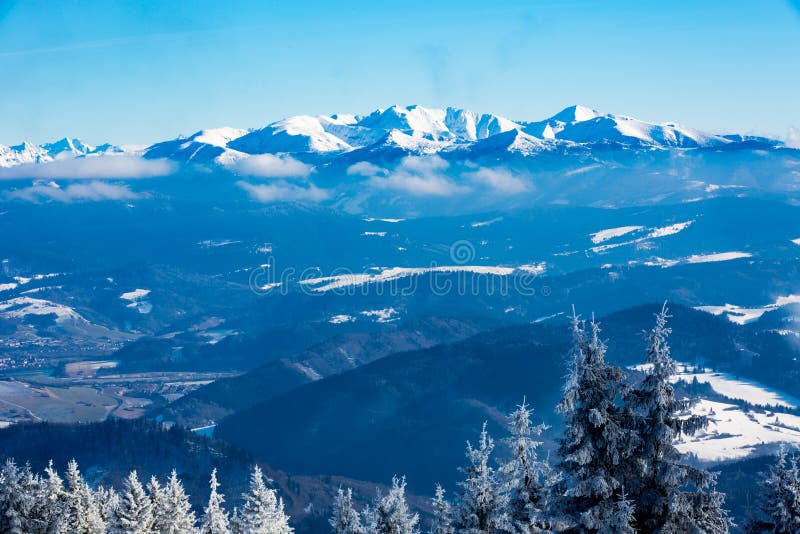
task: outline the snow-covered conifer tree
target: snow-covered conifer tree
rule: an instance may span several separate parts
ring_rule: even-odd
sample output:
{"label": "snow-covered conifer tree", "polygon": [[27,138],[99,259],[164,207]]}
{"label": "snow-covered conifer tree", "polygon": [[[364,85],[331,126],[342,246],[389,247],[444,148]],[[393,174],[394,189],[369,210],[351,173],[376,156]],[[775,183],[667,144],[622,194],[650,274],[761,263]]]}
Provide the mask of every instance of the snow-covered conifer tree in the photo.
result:
{"label": "snow-covered conifer tree", "polygon": [[471,443],[467,442],[467,451],[468,465],[462,469],[466,476],[465,480],[459,483],[462,489],[454,516],[453,526],[457,532],[472,534],[491,534],[508,530],[511,526],[506,510],[507,499],[502,491],[494,470],[490,464],[491,455],[494,448],[494,442],[488,435],[484,422],[477,449],[473,447]]}
{"label": "snow-covered conifer tree", "polygon": [[504,440],[511,450],[511,457],[500,464],[499,477],[508,499],[507,507],[509,519],[515,529],[521,533],[538,532],[547,528],[546,521],[542,514],[545,503],[545,484],[548,480],[549,470],[547,463],[538,459],[537,448],[542,444],[534,439],[547,428],[544,424],[533,426],[531,422],[531,411],[524,401],[508,417],[511,436]]}
{"label": "snow-covered conifer tree", "polygon": [[430,532],[430,534],[454,534],[454,530],[452,524],[452,515],[450,503],[445,498],[445,491],[441,485],[436,484],[435,495],[431,502],[433,510],[433,517]]}
{"label": "snow-covered conifer tree", "polygon": [[676,364],[671,357],[668,339],[671,329],[667,327],[668,313],[666,303],[656,318],[656,325],[647,334],[647,363],[649,367],[642,381],[625,394],[627,425],[638,434],[638,442],[633,454],[626,464],[625,487],[634,504],[637,528],[649,532],[669,532],[686,529],[695,530],[701,524],[714,524],[711,532],[727,532],[730,523],[722,507],[725,498],[713,490],[715,477],[705,470],[691,466],[683,461],[683,457],[674,444],[679,435],[692,435],[708,424],[705,417],[683,415],[690,406],[689,400],[676,399],[671,379],[676,372]]}
{"label": "snow-covered conifer tree", "polygon": [[158,532],[166,534],[191,534],[197,531],[195,525],[196,519],[183,485],[177,476],[176,470],[173,469],[167,484],[163,487],[163,501],[168,512],[168,516],[161,519],[160,529]]}
{"label": "snow-covered conifer tree", "polygon": [[570,371],[558,409],[564,414],[565,430],[559,447],[560,467],[563,477],[557,499],[560,505],[554,510],[557,521],[566,523],[579,532],[598,532],[610,525],[616,525],[616,532],[627,532],[626,528],[618,524],[619,508],[623,493],[623,466],[637,443],[635,433],[625,427],[619,401],[622,392],[625,376],[621,369],[607,363],[605,359],[605,346],[599,338],[599,326],[592,320],[591,331],[587,336],[583,322],[574,315],[572,328],[574,339]]}
{"label": "snow-covered conifer tree", "polygon": [[346,491],[339,487],[334,500],[332,510],[332,514],[329,522],[335,534],[362,534],[364,530],[358,513],[353,506],[352,493],[352,489],[348,487]]}
{"label": "snow-covered conifer tree", "polygon": [[216,468],[214,468],[211,474],[210,483],[210,494],[207,506],[205,507],[201,527],[201,534],[230,534],[230,524],[228,514],[223,507],[224,501],[224,495],[218,491],[219,485],[216,475]]}
{"label": "snow-covered conifer tree", "polygon": [[122,493],[120,495],[118,506],[114,509],[109,527],[109,531],[113,534],[152,534],[153,519],[152,502],[139,481],[136,471],[132,471],[125,480]]}
{"label": "snow-covered conifer tree", "polygon": [[32,472],[27,464],[20,469],[12,459],[8,459],[0,470],[0,532],[14,534],[27,534],[31,532],[43,532],[51,526],[49,513],[42,480]]}
{"label": "snow-covered conifer tree", "polygon": [[288,525],[289,518],[285,513],[282,499],[277,498],[275,490],[266,487],[261,469],[256,465],[251,475],[249,490],[243,494],[244,505],[235,515],[233,529],[236,534],[291,534],[294,530]]}
{"label": "snow-covered conifer tree", "polygon": [[108,526],[110,523],[112,518],[113,512],[117,507],[119,503],[119,497],[115,490],[111,487],[107,488],[101,485],[97,487],[94,493],[95,500],[97,504],[100,517],[103,522]]}
{"label": "snow-covered conifer tree", "polygon": [[391,490],[384,496],[379,496],[376,500],[368,527],[368,531],[372,534],[419,534],[417,526],[419,521],[418,515],[410,511],[405,498],[405,489],[406,485],[405,478],[393,477]]}
{"label": "snow-covered conifer tree", "polygon": [[67,485],[65,519],[64,524],[67,532],[78,534],[101,534],[105,532],[106,525],[102,518],[98,504],[91,489],[81,476],[77,462],[73,459],[68,464],[66,474]]}
{"label": "snow-covered conifer tree", "polygon": [[753,534],[758,533],[767,533],[784,534],[800,532],[800,479],[796,456],[789,463],[784,447],[781,447],[774,465],[770,466],[769,470],[762,485],[762,497],[761,508],[759,516],[750,520],[746,527],[747,531]]}

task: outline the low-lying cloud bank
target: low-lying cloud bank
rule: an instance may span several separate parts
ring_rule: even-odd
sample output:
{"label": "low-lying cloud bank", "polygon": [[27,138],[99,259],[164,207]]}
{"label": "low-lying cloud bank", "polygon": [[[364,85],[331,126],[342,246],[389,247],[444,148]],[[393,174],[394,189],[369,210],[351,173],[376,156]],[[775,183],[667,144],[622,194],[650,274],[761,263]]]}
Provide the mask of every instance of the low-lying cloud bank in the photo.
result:
{"label": "low-lying cloud bank", "polygon": [[262,154],[250,156],[234,161],[226,166],[234,172],[241,175],[266,178],[302,178],[306,177],[313,171],[313,167],[297,160],[289,156],[268,154]]}
{"label": "low-lying cloud bank", "polygon": [[23,200],[31,202],[49,201],[72,202],[78,201],[129,200],[141,198],[126,185],[114,184],[101,181],[90,181],[88,182],[74,183],[62,188],[59,184],[54,182],[44,183],[35,183],[31,186],[7,192],[5,196],[9,199]]}
{"label": "low-lying cloud bank", "polygon": [[176,163],[162,159],[149,160],[137,156],[123,155],[104,155],[98,156],[58,160],[50,162],[25,164],[7,168],[0,168],[0,179],[10,180],[25,179],[125,179],[146,178],[164,176],[171,174],[176,170]]}
{"label": "low-lying cloud bank", "polygon": [[328,198],[328,192],[313,185],[297,185],[282,181],[276,183],[264,184],[254,184],[244,181],[238,181],[236,185],[249,193],[251,198],[259,202],[267,203],[285,201],[302,201],[319,202]]}
{"label": "low-lying cloud bank", "polygon": [[374,188],[397,191],[416,196],[448,196],[465,194],[477,191],[487,191],[491,193],[507,195],[523,193],[532,190],[532,183],[506,168],[480,167],[474,165],[464,172],[454,171],[446,160],[438,156],[405,156],[393,170],[385,169],[368,162],[359,162],[352,165],[347,169],[347,175],[369,177],[368,184]]}

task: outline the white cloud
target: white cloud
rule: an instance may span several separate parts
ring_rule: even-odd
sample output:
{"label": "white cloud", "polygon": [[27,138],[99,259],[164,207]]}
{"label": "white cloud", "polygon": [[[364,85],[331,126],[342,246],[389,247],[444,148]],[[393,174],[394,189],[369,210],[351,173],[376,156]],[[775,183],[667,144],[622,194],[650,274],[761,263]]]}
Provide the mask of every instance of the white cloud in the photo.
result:
{"label": "white cloud", "polygon": [[139,198],[139,195],[132,191],[125,185],[120,185],[99,181],[92,181],[83,183],[73,183],[62,189],[56,182],[42,183],[35,183],[29,187],[10,191],[5,195],[11,199],[17,199],[35,202],[49,200],[64,202],[82,201],[129,200]]}
{"label": "white cloud", "polygon": [[270,154],[261,154],[259,155],[253,155],[233,162],[228,166],[233,171],[243,175],[268,178],[289,178],[306,177],[312,172],[313,167],[303,163],[289,156],[281,156]]}
{"label": "white cloud", "polygon": [[436,154],[432,156],[407,156],[401,160],[401,166],[405,169],[422,173],[426,173],[448,169],[449,163]]}
{"label": "white cloud", "polygon": [[284,181],[271,184],[254,184],[243,181],[238,181],[236,185],[248,192],[253,199],[265,203],[285,201],[306,201],[319,202],[328,198],[328,192],[311,185],[305,187],[288,183]]}
{"label": "white cloud", "polygon": [[375,176],[381,174],[386,174],[386,170],[374,164],[365,161],[361,161],[350,166],[346,171],[348,175],[353,175],[369,177]]}
{"label": "white cloud", "polygon": [[530,184],[524,180],[513,175],[508,169],[498,168],[490,168],[482,167],[476,171],[463,174],[465,177],[475,182],[486,186],[499,192],[510,194],[521,193],[530,190]]}
{"label": "white cloud", "polygon": [[790,127],[787,134],[785,141],[785,146],[792,148],[800,148],[800,133],[794,128]]}
{"label": "white cloud", "polygon": [[468,192],[468,188],[455,183],[441,172],[449,167],[448,163],[438,156],[407,156],[401,160],[400,164],[384,178],[374,177],[369,181],[372,186],[383,189],[389,189],[404,192],[416,196],[446,196]]}
{"label": "white cloud", "polygon": [[175,171],[175,164],[167,160],[160,159],[150,160],[135,156],[123,155],[106,155],[58,160],[45,163],[32,163],[19,165],[7,168],[0,168],[0,179],[126,179],[154,177],[167,175]]}

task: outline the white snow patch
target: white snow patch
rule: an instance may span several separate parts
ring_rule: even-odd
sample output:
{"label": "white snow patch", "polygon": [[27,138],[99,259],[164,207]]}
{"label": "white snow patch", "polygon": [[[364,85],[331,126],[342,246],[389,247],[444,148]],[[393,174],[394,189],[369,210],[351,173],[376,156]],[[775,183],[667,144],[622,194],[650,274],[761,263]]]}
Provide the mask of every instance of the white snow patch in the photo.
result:
{"label": "white snow patch", "polygon": [[17,283],[6,283],[0,284],[0,292],[14,289],[19,286],[18,285]]}
{"label": "white snow patch", "polygon": [[362,219],[366,222],[376,222],[395,223],[399,223],[405,221],[405,219],[401,218],[375,218],[369,217]]}
{"label": "white snow patch", "polygon": [[368,236],[385,237],[388,233],[384,231],[382,232],[366,231],[361,234],[363,236]]}
{"label": "white snow patch", "polygon": [[300,284],[309,286],[312,291],[319,292],[324,292],[346,287],[359,286],[375,283],[381,283],[393,281],[406,277],[423,275],[430,273],[466,273],[497,276],[508,276],[521,272],[540,275],[546,271],[545,263],[536,264],[522,265],[518,267],[459,265],[411,268],[401,267],[384,268],[375,273],[365,273],[340,275],[300,280]]}
{"label": "white snow patch", "polygon": [[355,322],[355,317],[345,314],[341,314],[339,315],[334,315],[327,321],[332,324],[341,324],[349,322]]}
{"label": "white snow patch", "polygon": [[800,238],[796,238],[798,239],[792,239],[791,242],[797,245],[800,245]]}
{"label": "white snow patch", "polygon": [[663,227],[653,229],[648,235],[647,238],[655,238],[668,236],[676,234],[682,231],[691,225],[695,221],[693,220],[682,222]]}
{"label": "white snow patch", "polygon": [[119,298],[129,302],[125,307],[136,309],[139,314],[146,314],[150,313],[153,305],[144,299],[152,292],[150,290],[137,288],[135,290],[121,294]]}
{"label": "white snow patch", "polygon": [[29,315],[48,315],[52,314],[56,315],[56,323],[63,323],[69,321],[76,321],[87,322],[80,314],[70,307],[47,300],[28,297],[18,297],[6,301],[0,302],[0,311],[5,318],[22,318]]}
{"label": "white snow patch", "polygon": [[388,308],[375,310],[368,310],[360,312],[362,316],[363,315],[370,318],[375,318],[376,322],[383,323],[391,322],[399,318],[399,313],[392,307]]}
{"label": "white snow patch", "polygon": [[752,254],[744,252],[733,251],[729,252],[693,255],[686,258],[686,263],[692,264],[699,263],[720,262],[752,257]]}
{"label": "white snow patch", "polygon": [[613,228],[603,230],[590,234],[590,239],[594,244],[598,244],[608,240],[628,234],[635,231],[641,230],[643,226],[625,226],[621,227]]}
{"label": "white snow patch", "polygon": [[504,219],[501,217],[495,217],[495,218],[485,221],[474,222],[469,225],[473,228],[476,228],[488,226],[494,224],[494,223],[502,221]]}

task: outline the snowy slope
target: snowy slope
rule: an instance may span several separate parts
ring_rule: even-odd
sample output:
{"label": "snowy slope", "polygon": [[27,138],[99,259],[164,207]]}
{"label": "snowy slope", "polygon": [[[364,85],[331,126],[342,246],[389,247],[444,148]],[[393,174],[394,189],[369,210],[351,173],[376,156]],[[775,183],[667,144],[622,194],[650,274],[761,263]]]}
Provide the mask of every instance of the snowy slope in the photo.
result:
{"label": "snowy slope", "polygon": [[145,157],[152,158],[168,158],[185,162],[192,161],[198,163],[203,163],[213,161],[224,163],[238,156],[237,152],[227,148],[228,143],[247,134],[247,130],[228,127],[200,130],[188,137],[180,137],[153,145],[145,151]]}

